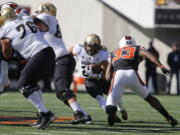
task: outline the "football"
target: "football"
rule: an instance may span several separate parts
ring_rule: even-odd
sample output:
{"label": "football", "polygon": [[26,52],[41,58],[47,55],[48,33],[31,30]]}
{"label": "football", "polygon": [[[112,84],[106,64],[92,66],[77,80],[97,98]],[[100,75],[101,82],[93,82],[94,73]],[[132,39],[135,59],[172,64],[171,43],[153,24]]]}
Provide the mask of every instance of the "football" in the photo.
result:
{"label": "football", "polygon": [[91,64],[92,70],[93,73],[98,74],[102,72],[102,70],[100,66],[96,64]]}

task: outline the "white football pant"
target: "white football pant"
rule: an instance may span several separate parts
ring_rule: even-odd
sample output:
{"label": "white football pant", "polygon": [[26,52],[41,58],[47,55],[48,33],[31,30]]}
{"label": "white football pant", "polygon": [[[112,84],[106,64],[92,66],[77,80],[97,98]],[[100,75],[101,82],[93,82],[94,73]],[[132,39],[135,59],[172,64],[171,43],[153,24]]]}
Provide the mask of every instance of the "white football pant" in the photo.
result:
{"label": "white football pant", "polygon": [[148,91],[146,87],[142,82],[137,72],[131,69],[129,70],[117,70],[115,73],[111,83],[111,88],[108,95],[106,105],[110,105],[117,106],[119,101],[120,100],[122,95],[125,90],[126,89],[130,89],[137,94],[142,98],[144,99],[145,98],[148,96]]}
{"label": "white football pant", "polygon": [[8,68],[9,70],[8,62],[7,62],[3,60],[1,60],[0,63],[0,92],[2,92],[4,87],[8,85],[9,85],[10,82],[8,76]]}

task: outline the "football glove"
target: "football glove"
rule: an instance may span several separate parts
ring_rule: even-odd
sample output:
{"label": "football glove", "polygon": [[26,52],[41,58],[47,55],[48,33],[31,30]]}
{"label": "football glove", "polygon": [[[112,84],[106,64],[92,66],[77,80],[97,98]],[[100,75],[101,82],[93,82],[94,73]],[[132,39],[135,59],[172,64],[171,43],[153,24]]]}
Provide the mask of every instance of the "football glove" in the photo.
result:
{"label": "football glove", "polygon": [[162,73],[168,76],[170,76],[170,71],[164,66],[159,67],[161,68]]}

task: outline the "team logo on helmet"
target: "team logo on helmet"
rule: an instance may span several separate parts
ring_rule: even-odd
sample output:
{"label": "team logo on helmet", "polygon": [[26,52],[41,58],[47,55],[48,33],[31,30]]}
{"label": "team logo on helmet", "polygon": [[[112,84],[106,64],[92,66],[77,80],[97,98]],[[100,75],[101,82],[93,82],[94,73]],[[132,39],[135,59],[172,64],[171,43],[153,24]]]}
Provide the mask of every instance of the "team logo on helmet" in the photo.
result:
{"label": "team logo on helmet", "polygon": [[46,13],[52,15],[52,16],[56,16],[56,7],[51,3],[46,2],[46,3],[39,4],[41,5],[39,6],[37,11],[35,12],[38,14],[42,13]]}
{"label": "team logo on helmet", "polygon": [[134,39],[130,36],[124,36],[119,42],[119,47],[122,48],[120,47],[131,46],[136,46],[136,43]]}

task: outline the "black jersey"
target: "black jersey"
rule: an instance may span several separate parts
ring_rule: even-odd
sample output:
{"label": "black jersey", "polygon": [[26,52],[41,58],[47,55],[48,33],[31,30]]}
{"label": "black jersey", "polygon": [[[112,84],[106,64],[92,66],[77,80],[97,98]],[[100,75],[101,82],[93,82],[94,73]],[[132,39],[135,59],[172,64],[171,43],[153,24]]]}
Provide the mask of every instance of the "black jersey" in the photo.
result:
{"label": "black jersey", "polygon": [[113,51],[110,56],[111,56],[112,63],[114,71],[116,71],[120,69],[131,69],[138,70],[138,66],[141,60],[142,60],[139,56],[140,46],[125,46],[127,47],[120,48],[116,50]]}

